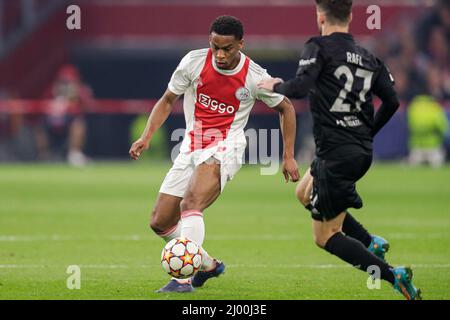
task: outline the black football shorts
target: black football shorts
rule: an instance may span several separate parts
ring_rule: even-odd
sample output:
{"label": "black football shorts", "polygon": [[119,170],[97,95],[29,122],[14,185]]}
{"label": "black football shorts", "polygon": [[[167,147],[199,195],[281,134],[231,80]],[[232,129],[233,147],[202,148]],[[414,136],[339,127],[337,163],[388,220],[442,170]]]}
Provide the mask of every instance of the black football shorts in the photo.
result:
{"label": "black football shorts", "polygon": [[323,159],[318,157],[314,159],[311,165],[311,174],[313,177],[313,191],[312,189],[310,208],[312,218],[319,221],[331,220],[344,211],[349,208],[354,208],[359,209],[364,205],[356,190],[355,184],[368,170],[372,161],[372,154],[359,153],[346,156],[339,159]]}

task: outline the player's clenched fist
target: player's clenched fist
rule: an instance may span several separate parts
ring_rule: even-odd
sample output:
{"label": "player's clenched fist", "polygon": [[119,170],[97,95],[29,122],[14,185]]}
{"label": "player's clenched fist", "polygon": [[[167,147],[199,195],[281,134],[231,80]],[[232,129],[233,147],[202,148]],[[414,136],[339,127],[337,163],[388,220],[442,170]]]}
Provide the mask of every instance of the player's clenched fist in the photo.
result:
{"label": "player's clenched fist", "polygon": [[140,138],[134,142],[131,147],[129,151],[129,154],[132,159],[137,160],[138,160],[139,156],[141,155],[142,151],[147,150],[149,147],[149,141],[145,141],[144,139]]}

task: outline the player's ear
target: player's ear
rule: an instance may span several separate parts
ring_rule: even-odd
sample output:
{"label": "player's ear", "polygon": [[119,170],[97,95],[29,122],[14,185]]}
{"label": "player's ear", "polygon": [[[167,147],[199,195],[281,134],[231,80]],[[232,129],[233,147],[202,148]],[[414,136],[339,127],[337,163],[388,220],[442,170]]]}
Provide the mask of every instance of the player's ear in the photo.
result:
{"label": "player's ear", "polygon": [[239,50],[243,50],[242,49],[244,46],[244,39],[241,39],[239,42],[239,46],[238,44]]}
{"label": "player's ear", "polygon": [[321,13],[321,23],[322,25],[326,23],[327,19],[327,17],[325,13]]}
{"label": "player's ear", "polygon": [[318,10],[317,11],[317,21],[320,27],[321,26],[325,23],[326,18],[324,13]]}
{"label": "player's ear", "polygon": [[349,18],[348,23],[350,24],[352,20],[353,17],[351,12]]}

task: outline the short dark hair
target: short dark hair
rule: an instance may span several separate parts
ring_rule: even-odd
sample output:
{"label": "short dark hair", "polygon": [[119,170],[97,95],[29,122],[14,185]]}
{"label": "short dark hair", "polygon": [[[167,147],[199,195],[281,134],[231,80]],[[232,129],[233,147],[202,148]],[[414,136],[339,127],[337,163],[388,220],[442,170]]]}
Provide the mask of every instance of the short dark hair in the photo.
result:
{"label": "short dark hair", "polygon": [[316,4],[321,10],[325,12],[326,17],[329,19],[331,23],[340,24],[344,24],[349,22],[349,18],[351,13],[352,5],[352,0],[316,0]]}
{"label": "short dark hair", "polygon": [[212,23],[210,27],[210,33],[214,32],[220,35],[233,35],[238,40],[242,40],[244,32],[242,24],[240,20],[235,17],[227,15],[223,15],[216,18]]}

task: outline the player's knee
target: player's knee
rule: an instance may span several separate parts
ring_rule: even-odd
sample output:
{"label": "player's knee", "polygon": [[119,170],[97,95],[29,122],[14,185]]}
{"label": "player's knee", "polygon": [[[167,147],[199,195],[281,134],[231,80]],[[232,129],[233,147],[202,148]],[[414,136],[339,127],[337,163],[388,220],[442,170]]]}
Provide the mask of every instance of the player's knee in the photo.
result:
{"label": "player's knee", "polygon": [[342,229],[338,227],[332,227],[325,232],[316,234],[314,234],[314,241],[319,248],[325,249],[326,245],[330,238],[334,236],[337,233],[342,232]]}
{"label": "player's knee", "polygon": [[331,230],[326,231],[328,232],[318,233],[314,233],[313,235],[315,244],[319,247],[323,249],[324,249],[328,241],[332,236],[332,235],[337,232],[334,232]]}
{"label": "player's knee", "polygon": [[315,243],[319,248],[324,249],[327,241],[328,239],[322,235],[320,235],[314,234],[313,237]]}
{"label": "player's knee", "polygon": [[160,218],[160,215],[158,215],[158,211],[155,209],[153,209],[150,223],[150,227],[155,233],[159,233],[163,232],[166,228],[166,223],[164,223],[163,219]]}
{"label": "player's knee", "polygon": [[150,225],[149,225],[152,230],[156,233],[161,233],[163,231],[160,225],[152,218],[150,222]]}
{"label": "player's knee", "polygon": [[181,213],[182,212],[188,210],[200,210],[202,206],[202,205],[198,198],[191,194],[187,194],[183,199],[180,204]]}

